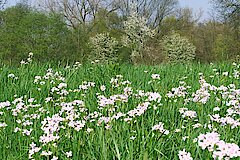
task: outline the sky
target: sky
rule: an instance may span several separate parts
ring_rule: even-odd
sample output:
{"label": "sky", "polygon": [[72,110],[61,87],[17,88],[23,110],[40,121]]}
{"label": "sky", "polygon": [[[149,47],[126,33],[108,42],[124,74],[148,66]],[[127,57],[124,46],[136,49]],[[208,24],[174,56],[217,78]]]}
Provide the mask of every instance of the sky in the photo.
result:
{"label": "sky", "polygon": [[202,19],[200,20],[209,19],[209,13],[211,9],[211,7],[210,0],[179,0],[179,3],[180,7],[187,7],[192,8],[195,13],[196,13],[201,9],[203,12]]}
{"label": "sky", "polygon": [[[209,4],[210,0],[179,0],[179,3],[180,7],[187,7],[192,8],[195,13],[196,13],[201,9],[203,12],[202,18],[201,20],[207,19],[209,18],[209,14],[211,7],[210,2]],[[8,5],[14,5],[15,3],[21,1],[19,0],[6,0],[8,1]],[[35,1],[33,0],[28,0],[31,1]]]}

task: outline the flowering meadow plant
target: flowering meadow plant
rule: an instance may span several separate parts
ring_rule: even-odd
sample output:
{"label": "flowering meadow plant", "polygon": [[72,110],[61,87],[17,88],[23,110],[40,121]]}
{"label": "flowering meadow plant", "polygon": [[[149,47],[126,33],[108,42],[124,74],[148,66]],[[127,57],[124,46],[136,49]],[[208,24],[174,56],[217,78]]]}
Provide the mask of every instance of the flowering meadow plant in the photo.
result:
{"label": "flowering meadow plant", "polygon": [[77,62],[76,64],[62,67],[50,67],[50,65],[38,65],[33,62],[13,69],[6,66],[0,69],[1,92],[0,97],[0,159],[48,159],[53,160],[70,159],[143,159],[147,157],[151,159],[178,159],[182,160],[205,159],[240,159],[240,139],[239,135],[240,119],[240,83],[239,79],[240,71],[240,65],[235,63],[231,65],[181,65],[175,66],[169,65],[156,67],[144,66],[121,66],[117,69],[107,65],[82,65]]}

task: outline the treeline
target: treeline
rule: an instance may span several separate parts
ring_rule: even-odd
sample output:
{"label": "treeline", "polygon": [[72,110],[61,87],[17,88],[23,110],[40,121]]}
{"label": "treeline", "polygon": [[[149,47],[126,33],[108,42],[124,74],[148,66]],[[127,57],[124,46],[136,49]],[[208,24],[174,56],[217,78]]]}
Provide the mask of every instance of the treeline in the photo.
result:
{"label": "treeline", "polygon": [[240,30],[238,17],[239,16],[239,3],[232,1],[232,8],[226,13],[227,6],[220,5],[221,1],[215,0],[215,6],[219,15],[223,15],[220,20],[215,17],[205,22],[199,22],[200,16],[195,16],[190,8],[177,8],[177,0],[145,0],[137,1],[133,4],[128,0],[116,1],[92,0],[69,0],[65,1],[57,0],[45,0],[41,2],[41,8],[28,5],[26,1],[4,9],[0,9],[0,60],[4,63],[17,63],[26,58],[29,52],[34,53],[34,59],[41,62],[71,62],[78,61],[82,63],[97,60],[101,62],[122,62],[138,64],[158,64],[164,62],[181,62],[186,61],[211,62],[224,60],[228,59],[235,60],[239,59],[240,49]]}

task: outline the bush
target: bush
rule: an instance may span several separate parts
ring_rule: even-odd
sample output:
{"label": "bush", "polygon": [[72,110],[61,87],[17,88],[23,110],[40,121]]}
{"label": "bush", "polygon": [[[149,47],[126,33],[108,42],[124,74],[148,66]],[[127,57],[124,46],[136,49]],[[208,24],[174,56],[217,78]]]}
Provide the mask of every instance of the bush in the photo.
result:
{"label": "bush", "polygon": [[163,47],[164,53],[166,57],[167,62],[172,63],[190,62],[191,61],[195,58],[195,50],[196,50],[195,46],[191,43],[190,43],[188,39],[180,36],[180,34],[173,32],[171,35],[163,37],[162,43]]}
{"label": "bush", "polygon": [[90,38],[90,43],[89,43],[91,50],[90,56],[90,60],[99,60],[100,63],[109,63],[118,61],[118,57],[117,53],[118,49],[118,42],[115,38],[111,37],[110,37],[108,33],[100,33],[95,36]]}

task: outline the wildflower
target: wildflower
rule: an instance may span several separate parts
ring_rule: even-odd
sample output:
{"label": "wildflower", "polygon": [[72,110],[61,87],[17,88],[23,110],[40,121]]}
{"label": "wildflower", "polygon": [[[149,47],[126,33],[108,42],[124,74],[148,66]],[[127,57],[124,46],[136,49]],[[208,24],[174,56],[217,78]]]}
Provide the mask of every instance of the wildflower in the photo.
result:
{"label": "wildflower", "polygon": [[106,89],[107,88],[103,85],[101,85],[100,88],[101,91],[105,91]]}
{"label": "wildflower", "polygon": [[185,136],[181,138],[183,139],[181,140],[186,141],[187,138],[188,140],[189,136]]}
{"label": "wildflower", "polygon": [[159,80],[160,79],[160,75],[158,74],[153,74],[151,75],[152,79],[155,79],[153,80],[158,79]]}
{"label": "wildflower", "polygon": [[213,111],[220,111],[220,108],[219,107],[215,107],[214,109],[213,107]]}
{"label": "wildflower", "polygon": [[223,72],[222,75],[224,76],[228,76],[228,72]]}
{"label": "wildflower", "polygon": [[193,119],[191,118],[196,118],[197,117],[197,113],[194,111],[188,110],[188,108],[180,108],[179,111],[182,115],[183,118],[187,117],[188,118]]}
{"label": "wildflower", "polygon": [[54,156],[53,157],[51,160],[58,160],[58,157]]}
{"label": "wildflower", "polygon": [[159,124],[153,126],[152,129],[153,130],[155,130],[159,131],[159,132],[164,134],[167,135],[169,134],[169,131],[165,129],[164,128],[163,126],[165,125],[161,122],[159,122]]}
{"label": "wildflower", "polygon": [[93,129],[91,128],[87,128],[87,132],[89,133],[93,131]]}
{"label": "wildflower", "polygon": [[36,147],[36,144],[32,142],[30,145],[29,154],[29,159],[32,159],[32,155],[33,155],[41,150],[41,148],[40,147]]}
{"label": "wildflower", "polygon": [[109,130],[110,128],[111,130],[111,125],[107,124],[105,127],[105,129]]}
{"label": "wildflower", "polygon": [[182,131],[181,130],[181,129],[175,129],[174,133],[175,132],[177,133]]}
{"label": "wildflower", "polygon": [[3,128],[7,126],[7,124],[5,123],[0,123],[0,128]]}
{"label": "wildflower", "polygon": [[135,136],[131,136],[130,139],[131,140],[135,140],[137,138]]}
{"label": "wildflower", "polygon": [[26,64],[26,63],[23,59],[20,63],[21,65]]}
{"label": "wildflower", "polygon": [[125,120],[123,121],[128,122],[132,120],[133,119],[128,117],[123,119]]}
{"label": "wildflower", "polygon": [[215,132],[211,132],[211,133],[204,134],[200,134],[198,137],[198,145],[203,149],[204,149],[208,148],[210,151],[213,150],[215,144],[220,141],[220,137],[219,139],[220,135],[219,134]]}
{"label": "wildflower", "polygon": [[195,123],[197,124],[192,125],[194,129],[197,128],[201,127],[202,125],[199,123]]}
{"label": "wildflower", "polygon": [[181,151],[179,151],[178,156],[180,160],[193,160],[193,158],[192,158],[190,153],[186,152],[186,150],[184,149]]}
{"label": "wildflower", "polygon": [[23,129],[22,134],[24,134],[28,136],[31,134],[32,130],[33,129],[27,130],[28,129]]}
{"label": "wildflower", "polygon": [[50,151],[46,152],[48,151],[42,151],[41,155],[44,156],[48,156],[52,155],[52,152]]}
{"label": "wildflower", "polygon": [[8,75],[8,78],[14,78],[15,76],[15,75],[11,73],[11,74]]}
{"label": "wildflower", "polygon": [[33,53],[31,52],[30,51],[29,56],[33,56]]}
{"label": "wildflower", "polygon": [[67,152],[65,153],[68,158],[71,157],[72,157],[72,151]]}

